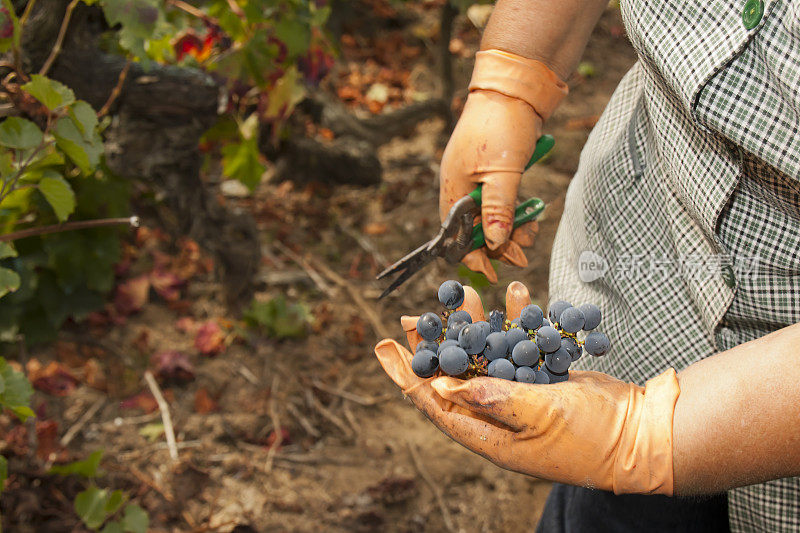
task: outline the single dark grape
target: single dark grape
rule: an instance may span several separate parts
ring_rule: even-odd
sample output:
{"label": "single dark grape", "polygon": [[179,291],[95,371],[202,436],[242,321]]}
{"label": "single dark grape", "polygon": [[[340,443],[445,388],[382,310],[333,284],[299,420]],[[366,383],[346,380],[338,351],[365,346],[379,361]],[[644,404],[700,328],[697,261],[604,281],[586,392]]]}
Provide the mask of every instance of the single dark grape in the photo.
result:
{"label": "single dark grape", "polygon": [[472,318],[467,311],[463,310],[457,310],[450,314],[448,318],[448,324],[452,322],[461,322],[472,323],[473,319]]}
{"label": "single dark grape", "polygon": [[508,355],[511,355],[516,344],[520,342],[525,340],[529,340],[528,334],[520,328],[512,328],[507,331],[505,337],[508,347]]}
{"label": "single dark grape", "polygon": [[572,361],[571,355],[561,346],[556,352],[547,354],[545,356],[545,366],[555,373],[560,374],[568,371],[569,368]]}
{"label": "single dark grape", "polygon": [[561,347],[565,349],[570,355],[573,362],[579,360],[582,354],[582,349],[575,340],[569,337],[566,337],[561,339]]}
{"label": "single dark grape", "polygon": [[424,340],[433,341],[437,339],[442,333],[442,321],[438,314],[431,312],[427,312],[420,316],[416,327],[417,331]]}
{"label": "single dark grape", "polygon": [[583,312],[585,319],[585,323],[583,329],[588,331],[596,328],[601,323],[602,314],[599,307],[590,303],[581,305],[579,309]]}
{"label": "single dark grape", "polygon": [[501,331],[493,332],[488,335],[486,339],[486,345],[483,354],[487,360],[492,361],[501,358],[505,358],[508,354],[508,344],[506,340],[506,333]]}
{"label": "single dark grape", "polygon": [[544,318],[542,324],[542,326],[552,326],[552,324],[548,318]]}
{"label": "single dark grape", "polygon": [[479,354],[485,349],[488,332],[488,328],[484,328],[480,323],[468,324],[460,331],[458,339],[459,344],[467,353],[472,355]]}
{"label": "single dark grape", "polygon": [[537,305],[531,304],[522,309],[520,317],[520,323],[523,328],[527,330],[535,330],[541,327],[543,318],[543,310]]}
{"label": "single dark grape", "polygon": [[502,331],[503,324],[505,319],[505,313],[500,310],[494,310],[490,312],[489,319],[490,328],[491,332],[497,332]]}
{"label": "single dark grape", "polygon": [[448,280],[441,284],[438,290],[438,300],[448,309],[455,309],[463,304],[465,296],[465,292],[462,284],[454,280]]}
{"label": "single dark grape", "polygon": [[556,329],[551,326],[542,326],[536,333],[536,342],[541,351],[545,353],[551,353],[557,351],[561,345],[561,335]]}
{"label": "single dark grape", "polygon": [[506,359],[498,359],[490,362],[487,368],[488,374],[491,377],[499,378],[509,380],[514,380],[515,376],[515,369],[513,364]]}
{"label": "single dark grape", "polygon": [[610,341],[606,334],[598,332],[590,332],[587,336],[584,342],[584,347],[589,354],[596,356],[602,356],[606,354],[610,348]]}
{"label": "single dark grape", "polygon": [[458,344],[457,340],[447,339],[446,339],[439,344],[437,351],[437,355],[439,355],[440,356],[442,351],[449,346],[458,346]]}
{"label": "single dark grape", "polygon": [[512,352],[512,361],[518,366],[531,366],[537,364],[539,360],[540,351],[536,343],[530,340],[522,340],[515,345]]}
{"label": "single dark grape", "polygon": [[466,371],[469,365],[469,357],[465,351],[459,346],[450,346],[442,350],[439,360],[439,365],[442,371],[449,375],[454,376],[460,375]]}
{"label": "single dark grape", "polygon": [[562,374],[555,373],[550,370],[546,365],[542,365],[542,371],[547,375],[550,384],[554,384],[562,382],[567,381],[569,376],[569,371]]}
{"label": "single dark grape", "polygon": [[520,319],[518,318],[514,319],[510,322],[510,328],[508,329],[515,328],[522,328]]}
{"label": "single dark grape", "polygon": [[535,383],[538,384],[549,384],[550,382],[549,374],[547,372],[540,370],[536,370],[535,373]]}
{"label": "single dark grape", "polygon": [[519,382],[532,384],[535,383],[536,373],[531,367],[526,366],[522,366],[516,369],[515,377],[515,381]]}
{"label": "single dark grape", "polygon": [[560,317],[562,312],[567,308],[572,307],[570,303],[563,300],[558,300],[550,305],[548,316],[549,320],[553,323],[560,323]]}
{"label": "single dark grape", "polygon": [[436,354],[432,351],[424,349],[417,352],[412,359],[411,365],[414,373],[418,376],[424,378],[430,377],[437,371],[439,364],[439,360]]}
{"label": "single dark grape", "polygon": [[491,334],[491,328],[490,324],[486,321],[479,321],[473,323],[480,328],[484,332],[483,335],[487,337],[490,332]]}
{"label": "single dark grape", "polygon": [[448,323],[445,334],[445,338],[448,340],[453,340],[457,341],[461,330],[469,324],[468,322],[454,321],[450,320]]}
{"label": "single dark grape", "polygon": [[559,324],[564,331],[570,333],[574,334],[583,329],[585,322],[585,318],[583,313],[579,308],[573,307],[569,307],[561,313]]}
{"label": "single dark grape", "polygon": [[438,351],[439,345],[434,341],[427,341],[423,340],[417,344],[415,349],[415,353],[420,351],[424,349],[429,350],[435,353]]}

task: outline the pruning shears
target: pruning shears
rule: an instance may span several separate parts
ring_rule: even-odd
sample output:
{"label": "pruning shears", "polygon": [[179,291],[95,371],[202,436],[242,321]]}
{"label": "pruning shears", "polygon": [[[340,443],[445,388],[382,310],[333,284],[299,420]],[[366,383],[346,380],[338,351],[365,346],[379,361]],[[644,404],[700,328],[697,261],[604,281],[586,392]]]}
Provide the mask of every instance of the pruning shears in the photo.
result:
{"label": "pruning shears", "polygon": [[[442,257],[452,264],[458,263],[467,253],[485,246],[485,241],[482,223],[474,224],[475,217],[480,215],[482,201],[481,184],[471,192],[453,204],[438,233],[434,238],[420,246],[380,273],[376,279],[381,279],[396,273],[400,273],[378,299],[386,296],[437,257]],[[536,219],[546,207],[540,198],[531,198],[516,206],[513,227],[515,228]],[[529,168],[551,150],[555,143],[554,138],[550,135],[543,135],[537,142],[534,152],[524,170]]]}

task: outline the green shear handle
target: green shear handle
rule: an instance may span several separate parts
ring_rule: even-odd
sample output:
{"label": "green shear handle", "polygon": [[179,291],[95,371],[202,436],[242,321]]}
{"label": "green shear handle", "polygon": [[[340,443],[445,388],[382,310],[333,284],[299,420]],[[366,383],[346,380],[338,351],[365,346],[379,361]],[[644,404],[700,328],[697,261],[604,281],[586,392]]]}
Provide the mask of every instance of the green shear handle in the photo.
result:
{"label": "green shear handle", "polygon": [[[516,206],[513,227],[516,228],[537,218],[545,208],[545,204],[541,199],[533,197]],[[551,135],[543,135],[538,140],[533,154],[525,167],[526,171],[553,148],[555,141]],[[473,227],[472,236],[472,251],[485,246],[485,240],[482,223],[480,223]],[[468,194],[480,208],[482,201],[481,193],[482,189],[481,184]]]}

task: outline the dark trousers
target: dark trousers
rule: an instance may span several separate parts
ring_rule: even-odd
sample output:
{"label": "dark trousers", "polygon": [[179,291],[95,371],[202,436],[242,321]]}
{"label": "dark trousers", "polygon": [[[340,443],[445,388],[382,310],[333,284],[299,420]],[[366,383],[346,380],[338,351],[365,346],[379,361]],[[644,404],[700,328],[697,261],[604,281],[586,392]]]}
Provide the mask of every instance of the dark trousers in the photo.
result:
{"label": "dark trousers", "polygon": [[537,529],[537,533],[583,533],[606,532],[612,533],[641,532],[655,533],[673,532],[729,533],[727,498],[724,494],[711,497],[697,498],[673,498],[657,495],[615,495],[609,492],[559,484],[554,484]]}

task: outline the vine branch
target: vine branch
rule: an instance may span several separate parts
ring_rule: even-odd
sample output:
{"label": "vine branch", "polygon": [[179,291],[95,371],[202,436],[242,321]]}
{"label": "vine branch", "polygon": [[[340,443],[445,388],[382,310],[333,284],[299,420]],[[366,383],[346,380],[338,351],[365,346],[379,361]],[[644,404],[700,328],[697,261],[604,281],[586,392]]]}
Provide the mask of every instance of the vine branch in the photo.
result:
{"label": "vine branch", "polygon": [[47,59],[38,73],[43,76],[46,75],[61,50],[66,33],[72,14],[72,13],[81,0],[72,0],[66,9],[62,23],[55,43]]}
{"label": "vine branch", "polygon": [[134,228],[139,226],[140,220],[136,215],[130,217],[110,218],[80,221],[76,221],[21,230],[2,235],[0,235],[0,242],[8,242],[45,234],[50,234],[68,231],[109,226],[123,224],[127,224]]}

